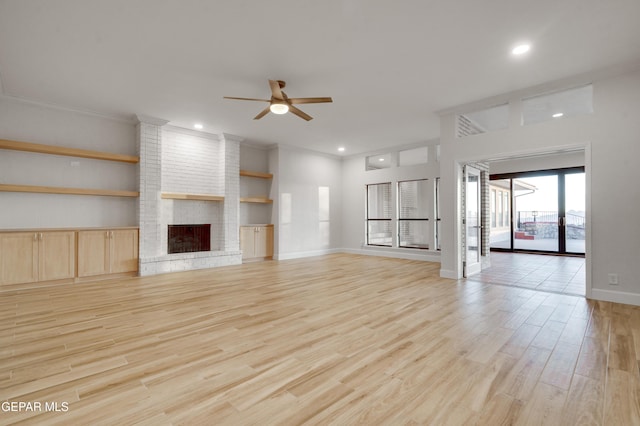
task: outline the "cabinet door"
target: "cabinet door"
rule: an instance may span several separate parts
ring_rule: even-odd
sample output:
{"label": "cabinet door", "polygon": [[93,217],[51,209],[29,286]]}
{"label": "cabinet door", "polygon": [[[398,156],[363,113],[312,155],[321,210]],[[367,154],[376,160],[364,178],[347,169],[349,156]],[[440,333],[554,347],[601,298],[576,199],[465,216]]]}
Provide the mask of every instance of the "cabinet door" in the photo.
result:
{"label": "cabinet door", "polygon": [[41,281],[71,278],[75,277],[75,260],[76,256],[75,251],[75,243],[76,233],[73,231],[66,231],[62,232],[48,232],[38,233],[39,239],[39,280]]}
{"label": "cabinet door", "polygon": [[262,227],[256,227],[255,240],[255,248],[254,257],[273,257],[273,227],[267,226],[269,227],[260,226]]}
{"label": "cabinet door", "polygon": [[255,227],[244,227],[240,227],[240,247],[242,251],[242,258],[247,259],[255,257]]}
{"label": "cabinet door", "polygon": [[138,260],[139,254],[138,243],[138,230],[134,229],[128,230],[118,230],[110,231],[111,241],[110,252],[111,266],[110,273],[136,272],[138,269]]}
{"label": "cabinet door", "polygon": [[0,284],[12,284],[34,282],[38,280],[38,233],[29,232],[27,233],[8,233],[0,234]]}
{"label": "cabinet door", "polygon": [[78,277],[83,277],[101,275],[109,273],[109,260],[110,246],[109,231],[100,230],[94,231],[78,231]]}
{"label": "cabinet door", "polygon": [[274,254],[274,227],[272,226],[268,226],[270,227],[266,227],[266,238],[267,242],[266,249],[266,256],[272,258]]}

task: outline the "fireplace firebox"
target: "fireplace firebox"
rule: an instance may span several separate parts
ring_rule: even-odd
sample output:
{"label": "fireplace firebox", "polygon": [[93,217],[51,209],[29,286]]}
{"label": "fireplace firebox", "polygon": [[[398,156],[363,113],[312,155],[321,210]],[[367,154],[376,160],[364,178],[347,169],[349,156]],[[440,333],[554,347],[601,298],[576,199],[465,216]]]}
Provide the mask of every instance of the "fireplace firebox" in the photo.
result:
{"label": "fireplace firebox", "polygon": [[210,251],[210,224],[191,224],[187,225],[168,225],[168,254],[180,253]]}

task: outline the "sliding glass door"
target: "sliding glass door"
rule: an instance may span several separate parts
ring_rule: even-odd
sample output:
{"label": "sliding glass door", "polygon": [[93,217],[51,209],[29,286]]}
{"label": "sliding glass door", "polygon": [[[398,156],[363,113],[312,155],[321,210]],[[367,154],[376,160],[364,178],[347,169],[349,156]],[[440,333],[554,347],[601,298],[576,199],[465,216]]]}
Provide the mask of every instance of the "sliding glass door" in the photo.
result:
{"label": "sliding glass door", "polygon": [[513,232],[514,238],[514,249],[530,251],[550,251],[555,252],[559,251],[559,239],[558,220],[559,216],[558,189],[558,175],[526,177],[517,179],[517,187],[525,187],[514,192],[514,207],[515,219]]}
{"label": "sliding glass door", "polygon": [[585,232],[585,183],[583,167],[501,175],[492,175],[490,183],[490,248],[497,250],[584,254],[585,250],[584,236]]}
{"label": "sliding glass door", "polygon": [[561,223],[564,229],[566,245],[566,252],[571,253],[585,254],[585,200],[586,196],[585,187],[585,172],[579,172],[564,175],[564,184],[565,214],[564,219]]}

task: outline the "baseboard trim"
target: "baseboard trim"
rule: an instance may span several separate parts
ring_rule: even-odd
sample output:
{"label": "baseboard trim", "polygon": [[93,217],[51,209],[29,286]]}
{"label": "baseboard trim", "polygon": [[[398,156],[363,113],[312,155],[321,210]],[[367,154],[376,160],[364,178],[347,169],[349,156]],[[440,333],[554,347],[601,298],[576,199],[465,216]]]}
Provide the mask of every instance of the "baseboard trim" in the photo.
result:
{"label": "baseboard trim", "polygon": [[320,250],[282,254],[273,256],[275,260],[287,260],[318,256],[330,254],[344,253],[353,254],[384,257],[397,258],[411,260],[434,262],[440,263],[440,254],[413,253],[398,251],[399,252],[394,251],[371,249],[328,249],[326,250]]}
{"label": "baseboard trim", "polygon": [[452,270],[440,269],[440,277],[450,279],[457,280],[463,278],[458,276],[455,270]]}
{"label": "baseboard trim", "polygon": [[434,262],[440,263],[440,254],[422,253],[412,253],[400,251],[395,251],[372,249],[343,249],[339,252],[346,253],[364,255],[397,258],[411,260]]}
{"label": "baseboard trim", "polygon": [[318,250],[302,252],[289,253],[274,255],[274,260],[286,260],[297,259],[301,258],[318,256],[337,253],[341,253],[343,251],[339,249],[328,249],[324,250]]}
{"label": "baseboard trim", "polygon": [[612,302],[630,305],[640,306],[640,294],[634,293],[607,290],[592,288],[590,298],[596,300]]}

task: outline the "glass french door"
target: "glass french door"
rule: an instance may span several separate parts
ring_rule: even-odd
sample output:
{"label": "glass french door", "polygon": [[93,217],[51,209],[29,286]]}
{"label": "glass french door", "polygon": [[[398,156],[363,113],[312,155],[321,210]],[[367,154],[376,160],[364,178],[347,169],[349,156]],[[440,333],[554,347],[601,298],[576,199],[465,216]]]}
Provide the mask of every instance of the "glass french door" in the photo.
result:
{"label": "glass french door", "polygon": [[480,249],[481,237],[480,214],[480,170],[470,166],[464,166],[465,195],[465,213],[464,217],[465,237],[465,264],[463,273],[466,278],[481,271],[481,254]]}
{"label": "glass french door", "polygon": [[585,177],[584,168],[563,169],[492,176],[490,183],[490,247],[494,250],[546,252],[565,254],[585,254]]}

